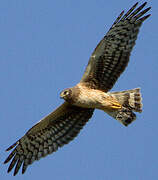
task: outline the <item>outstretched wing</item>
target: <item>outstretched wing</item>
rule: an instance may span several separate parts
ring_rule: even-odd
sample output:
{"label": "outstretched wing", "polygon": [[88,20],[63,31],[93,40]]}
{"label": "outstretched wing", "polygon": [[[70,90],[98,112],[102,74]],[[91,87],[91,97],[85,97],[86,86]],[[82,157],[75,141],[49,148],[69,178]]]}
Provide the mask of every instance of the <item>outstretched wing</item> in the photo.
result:
{"label": "outstretched wing", "polygon": [[146,2],[136,9],[137,3],[123,16],[124,12],[125,11],[121,12],[121,13],[105,36],[97,46],[90,58],[89,62],[87,66],[84,74],[80,82],[83,83],[91,88],[98,89],[102,90],[106,92],[111,89],[119,77],[126,67],[128,63],[131,51],[132,51],[133,47],[135,44],[140,27],[143,21],[147,19],[150,15],[143,16],[146,12],[150,10],[150,7],[144,10],[142,10],[146,4]]}
{"label": "outstretched wing", "polygon": [[87,109],[74,106],[70,105],[66,102],[58,108],[53,112],[43,119],[29,130],[23,137],[14,144],[7,149],[6,151],[10,151],[13,147],[14,149],[7,158],[4,163],[8,163],[11,159],[12,160],[9,166],[8,171],[9,173],[13,168],[15,166],[14,174],[15,176],[18,172],[21,166],[22,166],[22,173],[24,173],[25,172],[28,165],[32,164],[35,160],[39,160],[41,157],[45,157],[45,156],[54,152],[59,148],[57,147],[62,147],[63,145],[68,143],[76,137],[77,135],[86,123],[91,117],[93,113],[94,109]]}

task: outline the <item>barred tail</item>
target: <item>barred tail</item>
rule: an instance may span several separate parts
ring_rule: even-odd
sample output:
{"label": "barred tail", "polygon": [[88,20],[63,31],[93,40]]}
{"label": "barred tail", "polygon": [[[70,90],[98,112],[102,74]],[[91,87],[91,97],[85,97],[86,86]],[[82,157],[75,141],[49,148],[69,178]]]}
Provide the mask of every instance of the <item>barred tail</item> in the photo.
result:
{"label": "barred tail", "polygon": [[117,120],[118,120],[123,124],[126,126],[127,126],[131,123],[136,119],[136,116],[134,112],[132,111],[138,112],[142,112],[142,105],[141,101],[142,101],[140,90],[141,89],[137,88],[135,89],[124,91],[118,92],[114,92],[108,93],[112,96],[116,98],[118,102],[122,105],[122,108],[114,111],[107,112],[108,114],[112,116]]}
{"label": "barred tail", "polygon": [[110,93],[110,95],[114,96],[122,106],[127,107],[132,110],[136,112],[142,112],[142,105],[141,101],[142,101],[140,90],[140,88],[136,88],[136,89],[129,90],[118,92],[114,92]]}

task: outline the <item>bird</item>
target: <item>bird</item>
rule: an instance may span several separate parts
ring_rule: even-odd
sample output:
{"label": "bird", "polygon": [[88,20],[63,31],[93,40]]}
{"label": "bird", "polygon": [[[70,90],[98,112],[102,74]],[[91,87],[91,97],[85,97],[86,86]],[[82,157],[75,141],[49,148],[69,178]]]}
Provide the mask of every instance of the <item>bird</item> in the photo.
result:
{"label": "bird", "polygon": [[64,89],[60,94],[60,98],[64,99],[64,103],[47,116],[42,119],[30,129],[26,133],[25,135],[8,148],[5,151],[12,151],[3,163],[11,162],[8,168],[9,173],[14,167],[14,177],[19,171],[20,167],[22,167],[22,174],[26,172],[27,167],[35,161],[52,153],[58,150],[58,148],[70,142],[78,135],[80,131],[92,116],[95,109],[100,109],[124,125],[127,126],[133,122],[136,118],[136,114],[133,112],[142,112],[142,102],[141,93],[139,88],[117,92],[109,92],[125,69],[128,64],[131,52],[135,44],[141,25],[151,14],[146,14],[152,7],[145,8],[147,1],[138,7],[138,1],[125,14],[123,10],[94,50],[90,58],[84,73],[79,83],[71,88]]}

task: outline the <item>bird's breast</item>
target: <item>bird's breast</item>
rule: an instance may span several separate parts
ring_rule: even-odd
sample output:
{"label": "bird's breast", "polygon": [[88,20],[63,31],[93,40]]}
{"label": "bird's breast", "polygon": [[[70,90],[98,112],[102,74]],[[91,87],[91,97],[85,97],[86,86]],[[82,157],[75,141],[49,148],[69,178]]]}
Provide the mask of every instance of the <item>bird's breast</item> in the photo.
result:
{"label": "bird's breast", "polygon": [[74,105],[86,108],[93,108],[102,109],[106,104],[106,100],[109,95],[106,93],[99,90],[84,88],[86,87],[80,87],[80,92],[78,96],[78,97],[74,103]]}

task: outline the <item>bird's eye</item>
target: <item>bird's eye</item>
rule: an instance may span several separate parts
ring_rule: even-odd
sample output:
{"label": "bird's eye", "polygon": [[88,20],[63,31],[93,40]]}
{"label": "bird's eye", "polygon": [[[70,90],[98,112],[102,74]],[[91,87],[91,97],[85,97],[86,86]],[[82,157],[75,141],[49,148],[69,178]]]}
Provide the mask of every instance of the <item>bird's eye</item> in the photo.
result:
{"label": "bird's eye", "polygon": [[68,93],[68,91],[64,91],[64,95],[67,95]]}

